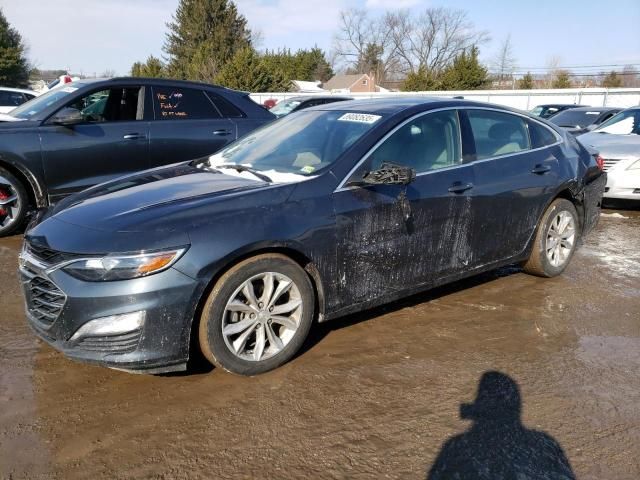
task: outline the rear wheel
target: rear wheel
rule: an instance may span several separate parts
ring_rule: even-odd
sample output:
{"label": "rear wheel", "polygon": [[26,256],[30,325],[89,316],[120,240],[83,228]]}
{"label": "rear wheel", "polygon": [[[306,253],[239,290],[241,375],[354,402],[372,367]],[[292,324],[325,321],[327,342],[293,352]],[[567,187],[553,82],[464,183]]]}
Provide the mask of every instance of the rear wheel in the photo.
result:
{"label": "rear wheel", "polygon": [[274,369],[292,358],[302,345],[310,329],[315,309],[315,300],[313,288],[306,272],[296,263],[284,255],[276,254],[265,254],[248,259],[233,267],[221,277],[214,287],[204,307],[199,328],[199,343],[204,356],[215,365],[228,371],[244,375],[254,375]]}
{"label": "rear wheel", "polygon": [[533,248],[529,258],[523,266],[524,271],[530,274],[545,277],[553,277],[562,273],[569,263],[575,251],[579,237],[579,226],[577,212],[573,204],[565,199],[555,199],[545,212],[538,226]]}
{"label": "rear wheel", "polygon": [[0,237],[10,235],[22,227],[25,221],[29,202],[27,191],[20,181],[10,172],[0,166]]}

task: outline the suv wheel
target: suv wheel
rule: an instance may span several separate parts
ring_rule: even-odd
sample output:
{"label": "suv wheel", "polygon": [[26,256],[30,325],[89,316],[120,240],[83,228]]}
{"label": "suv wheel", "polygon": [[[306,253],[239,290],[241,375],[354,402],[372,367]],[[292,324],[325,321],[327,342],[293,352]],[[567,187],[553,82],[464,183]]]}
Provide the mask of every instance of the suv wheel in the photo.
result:
{"label": "suv wheel", "polygon": [[0,166],[0,237],[6,236],[12,234],[24,224],[29,204],[27,191],[19,180],[10,172]]}
{"label": "suv wheel", "polygon": [[310,329],[315,311],[315,300],[313,287],[307,274],[299,265],[284,255],[276,254],[266,254],[247,259],[232,268],[221,277],[214,287],[204,307],[199,328],[199,343],[204,356],[215,365],[228,371],[244,375],[254,375],[274,369],[292,358],[302,345]]}

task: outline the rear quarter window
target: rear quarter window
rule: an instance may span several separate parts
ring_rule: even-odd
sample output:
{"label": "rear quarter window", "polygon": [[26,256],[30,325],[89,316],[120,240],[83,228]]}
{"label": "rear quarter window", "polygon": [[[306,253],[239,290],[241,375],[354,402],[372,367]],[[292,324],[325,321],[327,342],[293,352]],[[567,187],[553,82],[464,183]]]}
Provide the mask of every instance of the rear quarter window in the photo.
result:
{"label": "rear quarter window", "polygon": [[558,141],[556,136],[549,128],[545,127],[538,123],[532,121],[528,121],[529,134],[532,148],[540,148],[554,144]]}
{"label": "rear quarter window", "polygon": [[207,92],[208,97],[214,104],[222,115],[223,117],[228,118],[240,118],[245,116],[243,112],[229,101],[221,96],[211,92]]}
{"label": "rear quarter window", "polygon": [[221,118],[220,114],[203,90],[188,88],[164,87],[153,87],[153,96],[155,115],[156,120],[177,120],[210,119]]}

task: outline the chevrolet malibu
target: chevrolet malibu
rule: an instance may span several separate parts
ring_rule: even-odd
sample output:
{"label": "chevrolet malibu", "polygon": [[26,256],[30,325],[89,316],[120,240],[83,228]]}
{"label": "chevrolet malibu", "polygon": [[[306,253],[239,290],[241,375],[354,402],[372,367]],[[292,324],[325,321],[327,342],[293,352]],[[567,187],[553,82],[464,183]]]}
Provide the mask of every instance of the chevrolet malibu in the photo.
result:
{"label": "chevrolet malibu", "polygon": [[278,367],[297,354],[314,322],[322,322],[508,264],[521,263],[526,272],[543,277],[555,277],[566,268],[582,237],[596,225],[606,177],[594,155],[566,133],[543,120],[506,108],[462,100],[421,98],[340,102],[295,113],[249,134],[212,156],[151,170],[99,185],[67,198],[36,217],[27,232],[19,263],[29,323],[38,336],[70,357],[129,371],[152,373],[183,370],[196,348],[213,364],[236,374],[253,375]]}

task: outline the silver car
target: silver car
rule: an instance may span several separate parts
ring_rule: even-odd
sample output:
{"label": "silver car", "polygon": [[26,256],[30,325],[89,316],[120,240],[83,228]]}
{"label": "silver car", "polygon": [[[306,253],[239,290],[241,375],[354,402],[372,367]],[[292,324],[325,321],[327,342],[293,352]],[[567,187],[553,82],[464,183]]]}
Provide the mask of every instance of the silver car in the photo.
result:
{"label": "silver car", "polygon": [[605,190],[604,197],[614,199],[636,200],[640,201],[640,107],[633,107],[619,113],[593,131],[577,137],[584,144],[590,146],[599,151],[601,156],[604,160],[604,169],[609,176]]}

